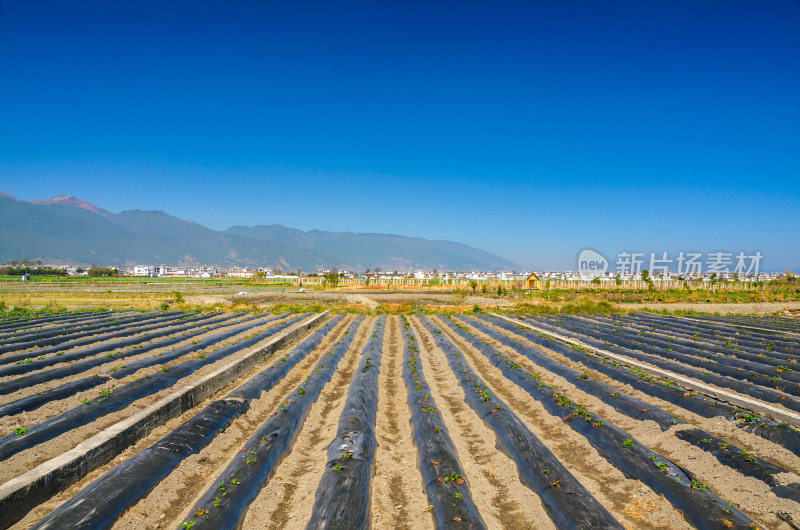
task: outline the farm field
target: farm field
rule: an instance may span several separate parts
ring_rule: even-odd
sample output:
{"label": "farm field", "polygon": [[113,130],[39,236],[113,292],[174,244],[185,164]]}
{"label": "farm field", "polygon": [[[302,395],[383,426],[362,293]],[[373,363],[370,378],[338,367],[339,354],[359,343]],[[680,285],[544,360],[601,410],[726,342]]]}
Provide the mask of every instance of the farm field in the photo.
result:
{"label": "farm field", "polygon": [[668,316],[645,312],[605,315],[404,314],[371,316],[362,314],[142,311],[70,312],[0,321],[0,528],[648,528],[797,528],[800,522],[800,331],[797,319],[773,316]]}

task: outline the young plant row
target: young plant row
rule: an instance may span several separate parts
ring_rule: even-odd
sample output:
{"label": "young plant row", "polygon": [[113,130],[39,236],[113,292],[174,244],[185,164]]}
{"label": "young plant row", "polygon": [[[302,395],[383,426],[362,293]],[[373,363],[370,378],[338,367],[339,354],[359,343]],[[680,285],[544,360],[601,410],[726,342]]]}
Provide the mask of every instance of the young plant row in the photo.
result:
{"label": "young plant row", "polygon": [[[233,319],[238,319],[241,315],[223,316],[209,320],[201,318],[191,320],[181,326],[109,343],[59,355],[37,362],[31,371],[39,370],[35,373],[0,382],[0,395],[6,395],[44,383],[77,374],[83,373],[94,367],[116,360],[121,360],[131,356],[137,356],[150,351],[167,347],[206,333],[210,330],[211,326],[222,324]],[[65,364],[47,371],[40,369],[57,364]],[[155,340],[163,337],[168,337],[163,340]]]}
{"label": "young plant row", "polygon": [[[64,362],[60,357],[70,349],[106,341],[113,338],[130,337],[148,331],[175,326],[180,319],[174,317],[154,323],[152,320],[149,325],[141,326],[123,330],[110,330],[108,334],[96,335],[89,338],[74,341],[57,346],[49,347],[33,352],[16,353],[10,354],[2,359],[0,363],[6,365],[0,367],[0,376],[18,375],[37,370],[45,366]],[[50,357],[46,356],[51,353],[56,355]]]}
{"label": "young plant row", "polygon": [[455,446],[443,421],[442,417],[423,372],[420,356],[419,342],[406,315],[401,315],[402,334],[404,338],[403,374],[411,416],[412,436],[419,455],[418,463],[437,528],[487,528],[474,503],[467,477],[460,463]]}
{"label": "young plant row", "polygon": [[[524,327],[515,325],[500,318],[495,318],[491,323],[544,348],[552,350],[591,369],[606,375],[622,384],[626,384],[645,394],[673,404],[685,410],[707,418],[724,417],[737,422],[737,426],[782,446],[800,456],[800,432],[787,425],[774,422],[747,411],[702,395],[696,391],[685,389],[669,380],[659,378],[636,367],[627,367],[598,353],[568,345],[545,334],[539,333]],[[672,420],[665,424],[664,419],[657,414],[654,407],[642,408],[638,419],[649,419],[657,422],[664,429]],[[605,344],[555,327],[556,333],[580,339],[599,348],[608,348]],[[616,389],[606,401],[624,414],[629,407],[617,407],[617,399],[624,394],[615,395]],[[578,383],[585,384],[587,380],[582,380]],[[489,317],[480,317],[487,321]],[[543,328],[547,326],[536,323]]]}
{"label": "young plant row", "polygon": [[151,446],[112,469],[83,489],[34,526],[38,529],[53,528],[73,528],[79,526],[90,528],[103,528],[111,526],[123,513],[151,491],[189,456],[198,453],[209,444],[239,416],[247,411],[250,403],[272,388],[295,366],[315,350],[326,336],[336,327],[344,316],[340,315],[322,325],[262,372],[247,381],[221,399],[213,402]]}
{"label": "young plant row", "polygon": [[33,447],[68,431],[89,423],[102,416],[118,411],[136,401],[173,385],[181,379],[206,366],[237,352],[248,348],[281,331],[306,315],[298,315],[282,321],[270,328],[249,338],[224,346],[209,354],[203,359],[196,359],[182,363],[168,370],[160,371],[117,388],[105,388],[94,400],[88,400],[74,408],[52,417],[36,425],[29,427],[23,435],[11,434],[0,437],[0,460],[4,460],[19,452]]}
{"label": "young plant row", "polygon": [[458,326],[446,317],[441,320],[454,332],[459,335],[500,369],[504,376],[516,384],[542,405],[547,412],[559,418],[582,436],[610,463],[627,476],[639,479],[658,494],[663,496],[677,509],[681,511],[688,522],[698,527],[711,527],[730,523],[747,529],[754,521],[726,502],[703,484],[687,476],[682,469],[663,456],[650,449],[630,434],[567,395],[565,391],[544,380],[541,375],[529,372],[487,342],[481,339],[464,326]]}
{"label": "young plant row", "polygon": [[[673,352],[645,353],[640,350],[636,344],[615,339],[612,333],[597,333],[578,326],[574,326],[564,323],[553,325],[542,319],[533,316],[532,321],[542,328],[549,328],[557,333],[568,332],[572,333],[588,343],[592,341],[602,343],[602,347],[609,351],[635,359],[653,364],[665,366],[668,370],[700,380],[772,403],[778,403],[787,408],[796,411],[800,411],[800,400],[781,391],[741,380],[730,376],[724,376],[711,371],[710,363],[703,367],[692,366],[689,362]],[[721,371],[719,364],[714,364],[716,370]]]}
{"label": "young plant row", "polygon": [[192,316],[179,312],[164,314],[153,313],[121,320],[117,322],[108,322],[90,331],[16,343],[0,346],[0,364],[8,364],[29,356],[31,348],[37,348],[36,354],[44,350],[49,351],[54,347],[65,350],[72,347],[79,346],[88,343],[77,339],[88,337],[104,336],[109,333],[117,331],[135,329],[141,326],[163,322],[175,321]]}
{"label": "young plant row", "polygon": [[427,316],[419,315],[419,320],[432,334],[436,345],[444,354],[451,369],[465,393],[467,403],[495,433],[497,446],[516,463],[521,481],[540,496],[543,506],[556,526],[562,528],[624,528],[565,467],[557,457],[549,450],[472,369],[456,346]]}
{"label": "young plant row", "polygon": [[[618,458],[618,454],[611,450],[623,436],[623,447],[634,448],[637,443],[633,437],[609,424],[588,411],[586,406],[576,403],[572,414],[568,412],[572,406],[568,401],[575,401],[565,395],[563,390],[558,388],[550,395],[553,385],[544,381],[541,374],[530,372],[476,336],[465,326],[454,323],[457,332],[483,353],[510,379],[517,383],[543,404],[550,413],[561,417],[593,444],[605,444],[597,449],[627,475],[631,476],[637,465]],[[683,421],[670,415],[658,407],[632,397],[613,387],[591,379],[587,375],[562,365],[536,349],[520,343],[478,321],[462,316],[460,319],[552,373],[562,376],[581,390],[600,398],[619,412],[635,419],[641,419],[646,414],[646,419],[656,421],[664,431],[675,425],[686,425]],[[695,434],[684,439],[717,457],[722,463],[746,475],[752,476],[765,482],[777,496],[793,499],[791,487],[787,488],[780,485],[779,475],[789,472],[702,430],[697,428],[678,432]],[[575,412],[593,427],[609,427],[612,432],[601,432],[587,427],[572,416]],[[635,476],[672,500],[674,496],[663,492],[651,485],[655,478]],[[654,452],[646,450],[648,458],[661,470],[663,466],[653,456]],[[684,500],[678,490],[678,502],[673,503],[678,509],[687,510],[678,504]],[[562,343],[549,344],[550,349],[557,351]],[[716,448],[725,449],[722,453],[712,450]],[[652,468],[644,468],[645,472],[653,473]],[[609,442],[608,438],[614,438],[616,428],[616,439]],[[692,496],[688,501],[697,502]],[[622,456],[631,456],[626,452]],[[667,483],[669,489],[673,483]]]}
{"label": "young plant row", "polygon": [[376,441],[375,430],[378,402],[378,380],[383,350],[383,343],[386,320],[385,316],[380,316],[376,320],[371,334],[361,353],[361,359],[348,388],[344,407],[339,420],[336,436],[328,447],[328,459],[325,471],[318,484],[311,518],[307,526],[308,529],[342,528],[368,528],[370,523],[371,482],[374,473]]}
{"label": "young plant row", "polygon": [[264,486],[270,480],[279,464],[288,453],[313,404],[323,388],[331,379],[345,353],[349,348],[365,316],[361,315],[352,322],[339,340],[322,357],[300,386],[286,396],[275,411],[244,444],[240,452],[191,507],[190,518],[181,524],[181,528],[191,528],[196,525],[200,528],[240,528],[248,507]]}
{"label": "young plant row", "polygon": [[129,315],[116,314],[116,316],[94,321],[75,323],[70,325],[44,329],[23,334],[16,334],[12,337],[5,337],[0,340],[0,346],[3,352],[15,349],[22,349],[26,348],[25,344],[33,342],[38,346],[59,344],[84,336],[91,335],[90,331],[121,326],[128,323],[140,321],[148,316],[158,316],[157,312],[146,315],[128,314]]}

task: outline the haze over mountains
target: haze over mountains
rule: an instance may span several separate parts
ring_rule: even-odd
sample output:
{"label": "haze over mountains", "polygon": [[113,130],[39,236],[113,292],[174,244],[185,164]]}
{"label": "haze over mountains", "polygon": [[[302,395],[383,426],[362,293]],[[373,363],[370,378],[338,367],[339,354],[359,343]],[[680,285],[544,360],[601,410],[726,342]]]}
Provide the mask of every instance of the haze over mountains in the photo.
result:
{"label": "haze over mountains", "polygon": [[476,270],[523,269],[520,265],[493,254],[461,243],[385,234],[343,232],[339,233],[313,230],[307,232],[278,225],[234,226],[224,231],[216,231],[190,221],[179,219],[161,211],[128,210],[115,214],[89,202],[72,196],[60,195],[47,200],[22,201],[0,190],[0,262],[17,259],[41,259],[45,262],[126,266],[138,264],[153,264],[279,267],[284,270],[314,270],[318,265],[359,271],[379,267],[385,270],[433,269],[450,270]]}

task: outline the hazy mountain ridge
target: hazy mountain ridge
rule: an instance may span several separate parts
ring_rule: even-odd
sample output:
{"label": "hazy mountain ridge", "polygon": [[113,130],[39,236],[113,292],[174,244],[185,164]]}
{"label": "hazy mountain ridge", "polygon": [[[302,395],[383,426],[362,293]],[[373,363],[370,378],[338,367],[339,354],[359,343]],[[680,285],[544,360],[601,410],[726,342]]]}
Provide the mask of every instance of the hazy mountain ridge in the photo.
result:
{"label": "hazy mountain ridge", "polygon": [[0,191],[0,261],[27,258],[55,262],[125,266],[137,264],[153,264],[239,266],[270,266],[288,270],[312,270],[321,265],[358,270],[379,267],[385,270],[403,269],[488,270],[522,268],[516,264],[493,254],[460,243],[386,234],[344,232],[340,233],[315,230],[307,232],[279,225],[235,226],[223,231],[215,231],[192,221],[181,220],[162,211],[128,210],[115,214],[87,201],[71,196],[57,196],[47,200],[22,201]]}

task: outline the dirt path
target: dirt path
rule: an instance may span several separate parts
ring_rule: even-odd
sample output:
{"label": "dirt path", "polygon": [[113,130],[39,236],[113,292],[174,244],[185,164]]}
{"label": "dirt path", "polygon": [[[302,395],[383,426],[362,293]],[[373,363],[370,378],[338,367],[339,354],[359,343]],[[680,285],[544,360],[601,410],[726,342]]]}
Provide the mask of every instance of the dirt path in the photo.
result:
{"label": "dirt path", "polygon": [[692,310],[704,312],[714,312],[724,314],[756,314],[760,315],[782,311],[786,309],[800,309],[800,301],[789,301],[787,302],[766,302],[744,303],[687,303],[683,302],[675,303],[659,303],[655,302],[643,303],[621,303],[617,304],[621,309],[630,310],[641,310],[646,308],[656,310],[667,310],[671,311],[682,310]]}

